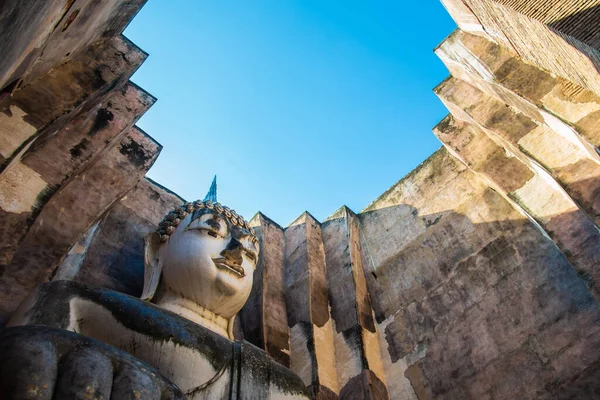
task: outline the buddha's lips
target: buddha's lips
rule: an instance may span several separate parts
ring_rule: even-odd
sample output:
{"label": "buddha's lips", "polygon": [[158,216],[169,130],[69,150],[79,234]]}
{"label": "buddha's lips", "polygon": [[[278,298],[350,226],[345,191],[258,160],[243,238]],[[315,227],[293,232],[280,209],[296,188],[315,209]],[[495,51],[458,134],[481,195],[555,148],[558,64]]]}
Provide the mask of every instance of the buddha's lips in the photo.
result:
{"label": "buddha's lips", "polygon": [[212,260],[218,268],[225,269],[230,271],[241,277],[245,277],[245,272],[243,268],[239,265],[230,262],[225,258],[216,258]]}

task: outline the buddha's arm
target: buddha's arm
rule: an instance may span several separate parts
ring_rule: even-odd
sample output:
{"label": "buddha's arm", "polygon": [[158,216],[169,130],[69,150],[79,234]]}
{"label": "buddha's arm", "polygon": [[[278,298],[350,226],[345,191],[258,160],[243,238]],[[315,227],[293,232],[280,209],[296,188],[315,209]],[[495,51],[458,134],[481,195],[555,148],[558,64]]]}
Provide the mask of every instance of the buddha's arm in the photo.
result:
{"label": "buddha's arm", "polygon": [[38,326],[9,327],[0,336],[0,398],[7,400],[39,399],[44,400],[71,398],[100,398],[127,399],[142,398],[150,400],[171,399],[184,399],[180,390],[151,367],[124,352],[95,340],[68,331]]}
{"label": "buddha's arm", "polygon": [[59,281],[45,284],[36,289],[23,303],[9,322],[9,326],[38,325],[72,331],[104,342],[128,353],[152,366],[182,389],[184,393],[192,393],[219,374],[218,383],[212,384],[213,389],[222,392],[229,389],[229,368],[232,352],[232,342],[179,316],[136,298],[105,289],[92,288],[73,282]]}
{"label": "buddha's arm", "polygon": [[[45,284],[32,293],[10,320],[9,326],[36,325],[73,331],[109,344],[134,356],[154,367],[168,379],[176,384],[188,398],[285,399],[308,399],[305,386],[296,375],[267,356],[265,352],[248,343],[233,343],[211,331],[181,317],[134,298],[108,290],[89,288],[73,282],[64,281]],[[230,392],[230,388],[244,388],[238,393]],[[229,386],[232,379],[240,384]]]}

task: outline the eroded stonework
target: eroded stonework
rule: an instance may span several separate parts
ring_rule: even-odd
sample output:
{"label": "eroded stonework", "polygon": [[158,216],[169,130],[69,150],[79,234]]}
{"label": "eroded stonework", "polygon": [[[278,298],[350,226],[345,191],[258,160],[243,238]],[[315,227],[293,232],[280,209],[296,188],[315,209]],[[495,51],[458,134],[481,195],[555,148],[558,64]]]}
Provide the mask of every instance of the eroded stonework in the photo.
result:
{"label": "eroded stonework", "polygon": [[[434,90],[451,113],[433,129],[444,146],[358,214],[343,207],[322,223],[306,212],[285,229],[260,213],[251,221],[262,248],[254,278],[255,286],[233,329],[236,339],[246,339],[295,372],[309,388],[313,398],[448,399],[594,398],[599,393],[600,355],[600,155],[600,37],[598,0],[441,0],[459,27],[434,50],[452,75]],[[144,177],[161,147],[134,125],[155,99],[127,80],[147,55],[119,34],[144,1],[113,0],[106,2],[54,0],[25,7],[17,0],[2,5],[17,20],[32,23],[8,25],[0,12],[0,93],[0,319],[5,322],[29,291],[48,280],[65,279],[140,296],[143,288],[143,239],[168,211],[185,201]]]}

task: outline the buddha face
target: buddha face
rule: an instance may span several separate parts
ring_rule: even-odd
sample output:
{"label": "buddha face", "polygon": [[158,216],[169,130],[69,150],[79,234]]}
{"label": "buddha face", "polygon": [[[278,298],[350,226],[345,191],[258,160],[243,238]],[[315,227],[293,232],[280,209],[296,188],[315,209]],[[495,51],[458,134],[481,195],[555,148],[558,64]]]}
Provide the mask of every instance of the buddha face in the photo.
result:
{"label": "buddha face", "polygon": [[211,209],[200,209],[185,217],[170,236],[169,240],[160,247],[158,256],[162,265],[162,274],[161,281],[166,291],[185,298],[227,319],[236,315],[246,302],[252,287],[253,273],[257,263],[259,248],[252,239],[252,234],[248,230],[233,224],[224,216]]}

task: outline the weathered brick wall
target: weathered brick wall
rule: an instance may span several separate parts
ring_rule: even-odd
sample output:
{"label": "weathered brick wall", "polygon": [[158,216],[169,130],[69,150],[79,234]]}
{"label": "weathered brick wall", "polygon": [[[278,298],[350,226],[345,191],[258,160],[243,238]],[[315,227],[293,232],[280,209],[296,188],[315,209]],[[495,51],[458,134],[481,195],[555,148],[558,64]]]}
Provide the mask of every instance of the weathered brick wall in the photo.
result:
{"label": "weathered brick wall", "polygon": [[[526,60],[544,69],[563,77],[600,95],[600,81],[597,74],[600,69],[600,29],[597,22],[600,16],[600,1],[594,0],[461,0],[464,6],[475,16],[485,32],[490,38],[505,47],[513,50]],[[465,14],[462,7],[446,7],[461,25]],[[459,2],[455,0],[445,0],[452,4]]]}
{"label": "weathered brick wall", "polygon": [[284,266],[285,250],[284,229],[260,212],[249,222],[254,229],[259,240],[261,249],[257,266],[254,275],[254,281],[251,294],[239,317],[245,339],[262,348],[278,362],[288,367],[290,366],[289,332],[285,294],[285,275]]}
{"label": "weathered brick wall", "polygon": [[0,91],[4,91],[7,86],[27,84],[46,74],[49,70],[72,59],[89,48],[92,44],[119,36],[131,20],[147,0],[107,0],[103,1],[81,0],[50,0],[46,1],[26,0],[5,0],[0,6],[0,54],[4,55],[0,61]]}
{"label": "weathered brick wall", "polygon": [[[370,288],[375,311],[387,344],[386,372],[407,380],[388,381],[390,392],[398,398],[495,398],[592,398],[597,391],[599,311],[596,283],[600,276],[600,242],[598,213],[600,172],[596,132],[598,115],[598,47],[597,2],[492,0],[443,1],[461,28],[435,50],[453,75],[435,90],[451,113],[433,130],[445,148],[359,215],[374,260]],[[384,230],[387,238],[384,246],[376,245]],[[384,221],[394,217],[401,228]],[[453,160],[453,168],[444,159]]]}
{"label": "weathered brick wall", "polygon": [[0,88],[0,285],[0,326],[27,293],[37,285],[52,278],[70,250],[103,215],[141,180],[160,152],[160,145],[133,125],[156,99],[127,80],[148,56],[120,34],[145,1],[141,0],[113,0],[102,2],[87,0],[43,1],[7,1],[2,3],[0,17]]}
{"label": "weathered brick wall", "polygon": [[107,287],[137,297],[141,296],[144,279],[144,269],[143,250],[144,240],[147,235],[154,231],[166,214],[185,202],[180,197],[148,179],[143,179],[137,185],[115,204],[111,208],[98,222],[97,226],[93,226],[93,238],[85,248],[83,256],[78,264],[69,267],[73,268],[70,279],[85,283],[89,285]]}
{"label": "weathered brick wall", "polygon": [[558,394],[581,388],[562,383],[575,379],[597,360],[599,305],[581,276],[540,228],[499,193],[445,150],[441,150],[359,215],[372,265],[367,276],[382,343],[384,364],[391,398],[407,399],[450,398],[552,398]]}

